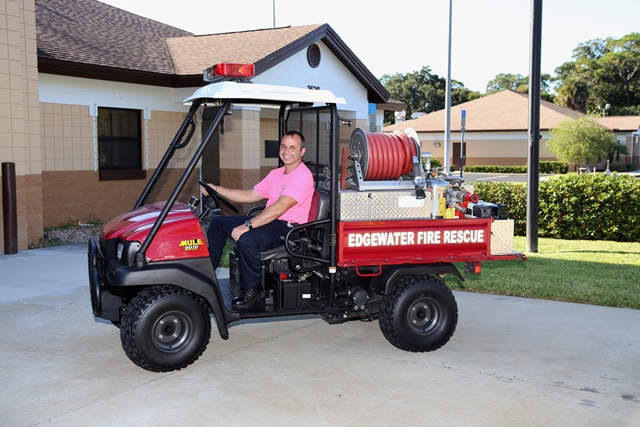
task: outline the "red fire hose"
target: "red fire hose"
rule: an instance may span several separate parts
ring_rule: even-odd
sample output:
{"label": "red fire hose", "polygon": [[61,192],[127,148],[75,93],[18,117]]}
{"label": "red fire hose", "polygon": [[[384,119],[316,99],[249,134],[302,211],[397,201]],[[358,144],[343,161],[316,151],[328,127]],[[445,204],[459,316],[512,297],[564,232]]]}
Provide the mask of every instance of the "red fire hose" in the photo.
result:
{"label": "red fire hose", "polygon": [[406,174],[410,173],[412,169],[413,157],[418,155],[416,145],[411,138],[401,131],[396,131],[392,133],[366,132],[357,129],[352,136],[351,147],[360,153],[361,162],[365,180],[373,181],[376,180],[395,180]]}

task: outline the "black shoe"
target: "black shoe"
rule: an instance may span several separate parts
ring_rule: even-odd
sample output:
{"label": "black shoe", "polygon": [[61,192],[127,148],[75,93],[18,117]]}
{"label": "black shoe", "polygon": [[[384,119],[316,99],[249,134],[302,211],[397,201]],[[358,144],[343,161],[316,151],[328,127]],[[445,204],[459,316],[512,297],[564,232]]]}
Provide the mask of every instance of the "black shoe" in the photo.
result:
{"label": "black shoe", "polygon": [[232,301],[232,306],[239,308],[247,308],[252,306],[263,294],[263,289],[261,285],[255,286],[257,287],[247,289],[242,296],[235,297]]}

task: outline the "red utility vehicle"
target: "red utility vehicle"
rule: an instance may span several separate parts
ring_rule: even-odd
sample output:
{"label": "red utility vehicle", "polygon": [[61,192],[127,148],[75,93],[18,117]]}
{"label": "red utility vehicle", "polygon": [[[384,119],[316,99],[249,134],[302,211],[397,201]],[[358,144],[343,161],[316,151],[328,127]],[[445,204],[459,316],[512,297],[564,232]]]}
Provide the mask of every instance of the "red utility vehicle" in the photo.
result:
{"label": "red utility vehicle", "polygon": [[[151,371],[168,371],[184,368],[197,360],[210,342],[212,315],[223,340],[229,337],[228,325],[242,319],[317,314],[333,325],[353,319],[377,320],[386,339],[400,349],[416,352],[432,351],[447,343],[455,331],[458,315],[456,300],[442,278],[448,274],[464,279],[453,263],[462,261],[470,272],[480,273],[480,262],[524,258],[523,254],[513,251],[513,222],[506,218],[506,206],[481,202],[459,178],[433,176],[423,165],[419,140],[414,132],[377,133],[354,129],[348,146],[340,150],[337,105],[345,102],[328,91],[253,84],[245,81],[219,78],[206,72],[213,82],[199,89],[184,102],[192,106],[164,156],[132,210],[113,219],[103,227],[98,241],[91,239],[88,245],[89,277],[93,315],[119,326],[123,350],[136,365]],[[205,230],[212,215],[238,209],[210,188],[211,198],[199,208],[199,199],[193,196],[188,203],[178,201],[205,151],[233,106],[251,105],[278,111],[279,135],[289,129],[300,130],[307,136],[306,160],[316,179],[316,187],[308,223],[293,227],[280,247],[261,254],[265,297],[249,309],[236,309],[230,304],[242,280],[238,273],[236,255],[231,251],[229,279],[218,278],[210,262]],[[147,203],[176,151],[188,147],[196,127],[196,114],[205,108],[213,112],[210,125],[166,202]],[[239,78],[248,67],[225,64],[212,67],[229,75],[240,69]]]}

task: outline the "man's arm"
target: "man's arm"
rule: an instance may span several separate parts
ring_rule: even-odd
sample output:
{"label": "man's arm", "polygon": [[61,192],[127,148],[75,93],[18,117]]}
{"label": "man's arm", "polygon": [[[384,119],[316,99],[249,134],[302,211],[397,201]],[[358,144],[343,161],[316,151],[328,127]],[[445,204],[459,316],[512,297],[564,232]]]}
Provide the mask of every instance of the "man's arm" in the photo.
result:
{"label": "man's arm", "polygon": [[266,208],[257,215],[251,218],[252,226],[256,228],[269,223],[277,219],[289,209],[296,205],[297,201],[289,196],[281,195],[275,203]]}
{"label": "man's arm", "polygon": [[[257,193],[253,188],[249,190],[241,189],[232,189],[223,187],[218,185],[214,185],[209,183],[208,185],[228,200],[239,203],[252,203],[257,202],[264,199],[264,197]],[[203,194],[208,195],[207,189],[202,188]]]}
{"label": "man's arm", "polygon": [[[257,228],[266,224],[270,223],[278,218],[289,209],[297,204],[296,200],[289,196],[284,195],[279,197],[275,203],[266,208],[259,214],[251,218],[252,228]],[[250,231],[248,227],[243,224],[232,229],[231,237],[237,241],[243,233]]]}

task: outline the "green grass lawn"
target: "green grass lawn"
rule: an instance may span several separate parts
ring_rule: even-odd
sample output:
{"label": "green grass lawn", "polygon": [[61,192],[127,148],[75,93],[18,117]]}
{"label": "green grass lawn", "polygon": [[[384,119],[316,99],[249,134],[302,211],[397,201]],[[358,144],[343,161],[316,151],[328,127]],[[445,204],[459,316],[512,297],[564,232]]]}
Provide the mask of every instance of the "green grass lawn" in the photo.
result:
{"label": "green grass lawn", "polygon": [[[475,292],[554,300],[607,306],[640,309],[640,243],[631,243],[600,241],[582,241],[547,239],[538,239],[538,253],[527,253],[528,261],[499,261],[482,263],[482,274],[476,275],[462,273],[466,281],[462,282],[451,275],[444,278],[451,289]],[[526,237],[515,237],[515,249],[524,252],[526,248]],[[461,272],[463,265],[458,265]]]}

